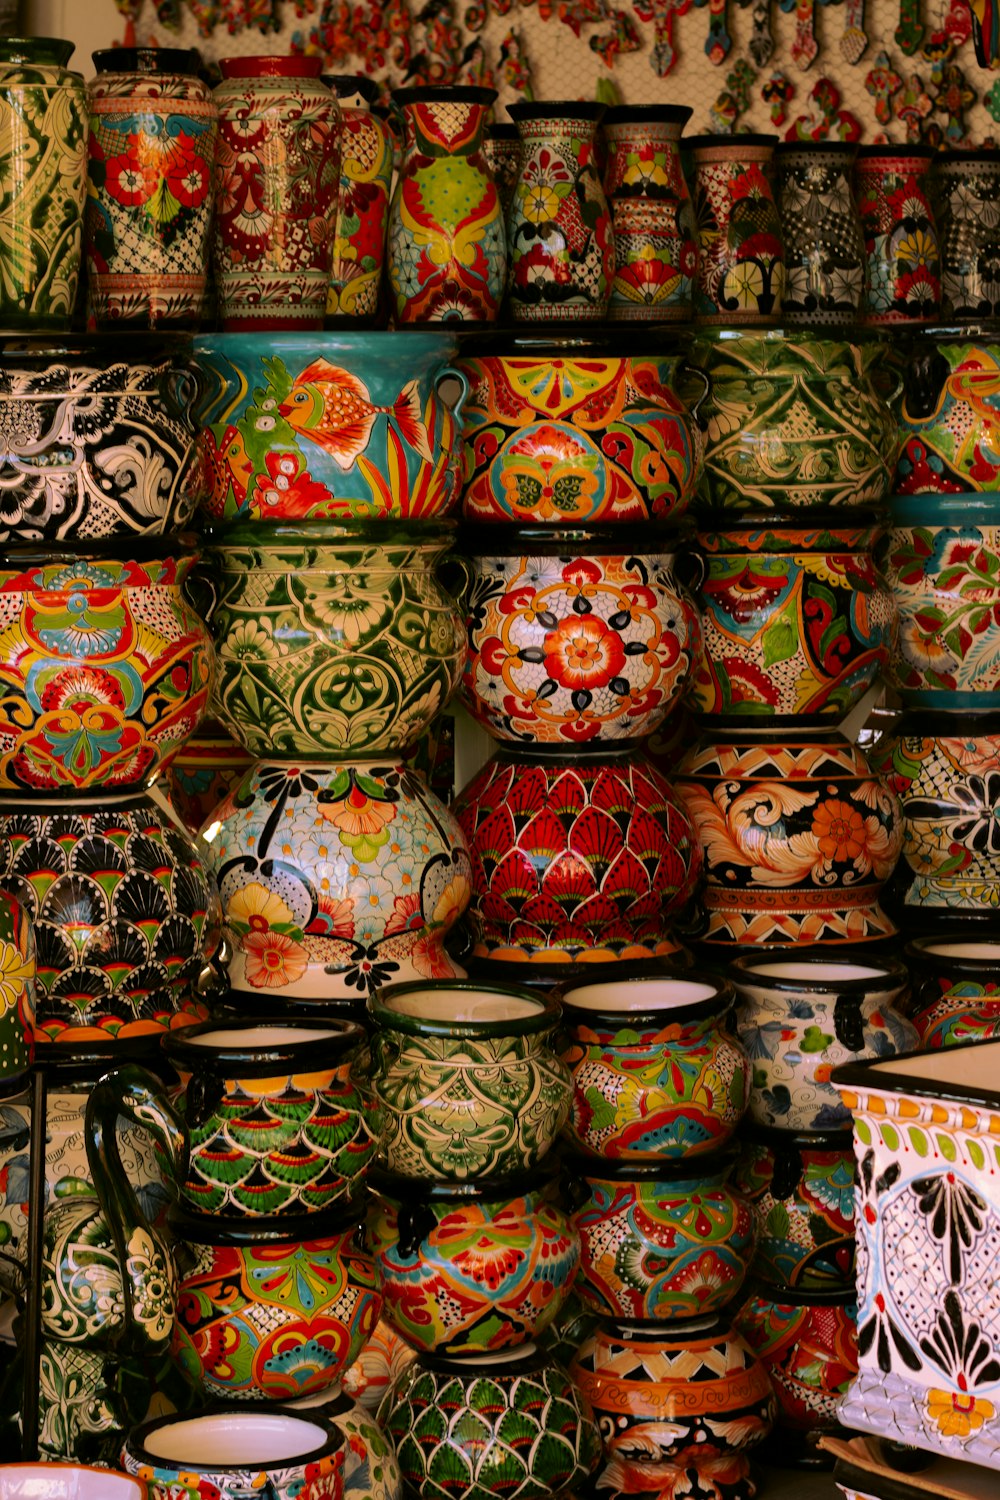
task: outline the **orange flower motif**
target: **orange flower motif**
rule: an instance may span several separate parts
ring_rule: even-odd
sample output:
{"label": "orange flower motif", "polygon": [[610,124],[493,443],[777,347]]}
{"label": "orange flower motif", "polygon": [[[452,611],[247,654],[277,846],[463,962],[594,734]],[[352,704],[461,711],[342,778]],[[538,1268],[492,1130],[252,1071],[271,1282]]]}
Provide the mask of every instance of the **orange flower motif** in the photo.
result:
{"label": "orange flower motif", "polygon": [[281,988],[300,979],[307,968],[307,957],[303,947],[287,935],[271,931],[264,932],[252,931],[243,939],[242,946],[245,954],[247,979],[253,988]]}
{"label": "orange flower motif", "polygon": [[817,838],[820,851],[827,858],[834,861],[855,860],[866,848],[868,835],[864,819],[860,812],[847,803],[838,799],[829,799],[818,806],[813,816],[812,831]]}
{"label": "orange flower motif", "polygon": [[568,690],[593,689],[602,686],[622,671],[625,664],[625,653],[619,636],[601,620],[592,616],[566,618],[546,636],[543,644],[546,668],[550,677]]}
{"label": "orange flower motif", "polygon": [[991,1419],[996,1415],[993,1403],[983,1398],[976,1398],[965,1392],[950,1392],[934,1388],[927,1392],[927,1416],[945,1437],[966,1437],[980,1428],[987,1419]]}

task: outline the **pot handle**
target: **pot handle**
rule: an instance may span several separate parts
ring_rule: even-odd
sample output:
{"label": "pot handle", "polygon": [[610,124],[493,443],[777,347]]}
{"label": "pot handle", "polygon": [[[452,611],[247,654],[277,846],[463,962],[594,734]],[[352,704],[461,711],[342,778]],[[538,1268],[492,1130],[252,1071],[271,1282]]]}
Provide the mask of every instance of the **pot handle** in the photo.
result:
{"label": "pot handle", "polygon": [[[462,429],[462,420],[465,402],[468,396],[470,387],[467,376],[459,369],[452,365],[446,365],[439,370],[434,379],[435,387],[450,410],[460,433]],[[440,391],[440,387],[450,380],[457,382],[459,388],[458,393],[453,401],[449,401]]]}
{"label": "pot handle", "polygon": [[185,590],[192,607],[206,625],[210,625],[220,597],[217,585],[210,575],[202,556],[185,581]]}
{"label": "pot handle", "polygon": [[710,392],[711,383],[705,371],[683,359],[678,369],[676,379],[676,393],[695,422],[701,427],[700,408]]}
{"label": "pot handle", "polygon": [[908,363],[903,376],[903,413],[906,420],[924,421],[931,417],[939,402],[950,368],[947,359],[939,353],[930,351],[921,355],[914,355]]}

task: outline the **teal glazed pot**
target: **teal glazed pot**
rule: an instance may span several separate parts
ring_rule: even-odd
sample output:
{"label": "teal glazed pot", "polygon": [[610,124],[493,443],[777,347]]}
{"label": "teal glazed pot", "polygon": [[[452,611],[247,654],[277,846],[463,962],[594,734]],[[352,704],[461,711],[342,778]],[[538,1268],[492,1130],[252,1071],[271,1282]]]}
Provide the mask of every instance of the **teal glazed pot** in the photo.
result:
{"label": "teal glazed pot", "polygon": [[1000,1038],[1000,941],[974,937],[957,926],[939,936],[916,937],[904,946],[903,956],[912,976],[912,1018],[924,1050],[932,1050],[969,1041],[988,1041]]}
{"label": "teal glazed pot", "polygon": [[371,1084],[380,1113],[380,1163],[411,1180],[454,1182],[533,1170],[553,1146],[570,1110],[570,1084],[566,1066],[551,1049],[560,1009],[555,1001],[531,990],[466,981],[390,985],[376,991],[367,1005],[376,1029],[371,1039]]}
{"label": "teal glazed pot", "polygon": [[[197,409],[207,517],[217,525],[359,519],[427,519],[447,513],[457,497],[461,468],[460,427],[465,378],[451,366],[459,343],[453,334],[409,330],[395,333],[346,331],[292,335],[253,333],[199,335],[193,346],[203,385]],[[441,389],[449,382],[457,387],[457,397],[447,400]]]}
{"label": "teal glazed pot", "polygon": [[976,494],[1000,490],[1000,447],[997,436],[1000,419],[1000,340],[972,329],[935,327],[909,337],[899,350],[903,389],[898,419],[902,444],[896,470],[894,489],[898,495],[934,494],[969,499]]}

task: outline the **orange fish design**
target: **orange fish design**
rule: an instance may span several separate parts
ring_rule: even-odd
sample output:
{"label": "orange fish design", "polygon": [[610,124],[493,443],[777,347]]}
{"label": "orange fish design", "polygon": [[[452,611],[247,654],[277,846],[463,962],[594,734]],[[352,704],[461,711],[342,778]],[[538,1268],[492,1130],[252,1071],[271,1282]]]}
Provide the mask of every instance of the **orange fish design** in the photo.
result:
{"label": "orange fish design", "polygon": [[237,504],[242,505],[246,498],[248,486],[253,473],[253,463],[248,454],[243,437],[235,426],[229,425],[224,432],[220,443],[216,446],[214,435],[209,431],[204,434],[201,446],[201,458],[207,487],[221,506],[231,485]]}
{"label": "orange fish design", "polygon": [[417,380],[409,381],[391,406],[372,405],[366,386],[357,377],[321,358],[309,365],[295,381],[287,398],[279,407],[280,412],[297,431],[327,450],[342,470],[348,470],[367,446],[377,415],[385,413],[396,423],[402,438],[426,460],[431,460],[428,432],[421,416]]}

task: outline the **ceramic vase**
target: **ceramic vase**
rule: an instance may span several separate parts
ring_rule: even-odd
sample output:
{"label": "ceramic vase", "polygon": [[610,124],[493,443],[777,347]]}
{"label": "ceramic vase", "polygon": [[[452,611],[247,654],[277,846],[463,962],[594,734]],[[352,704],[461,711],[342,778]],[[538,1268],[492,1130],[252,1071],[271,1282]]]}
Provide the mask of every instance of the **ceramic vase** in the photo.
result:
{"label": "ceramic vase", "polygon": [[394,1446],[407,1490],[427,1500],[440,1494],[445,1481],[454,1500],[494,1500],[500,1485],[516,1500],[551,1500],[587,1480],[599,1461],[600,1439],[588,1405],[567,1372],[533,1344],[473,1362],[424,1355],[394,1380],[379,1409],[377,1420]]}
{"label": "ceramic vase", "polygon": [[470,981],[441,981],[431,984],[393,984],[376,991],[367,1004],[375,1027],[371,1042],[370,1083],[378,1104],[379,1160],[390,1172],[412,1179],[457,1183],[533,1171],[553,1146],[571,1108],[568,1069],[552,1049],[559,1006],[543,995],[509,986],[479,986]]}
{"label": "ceramic vase", "polygon": [[995,206],[1000,188],[1000,157],[995,149],[976,151],[942,151],[935,156],[931,178],[931,197],[940,239],[941,271],[941,317],[945,323],[976,323],[1000,316],[1000,278],[997,273],[1000,244]]}
{"label": "ceramic vase", "polygon": [[389,202],[393,162],[392,140],[387,124],[370,109],[379,97],[379,84],[365,75],[324,75],[322,80],[337,97],[342,117],[342,154],[332,262],[326,305],[326,324],[360,326],[376,321],[380,311],[381,280],[385,260]]}
{"label": "ceramic vase", "polygon": [[370,986],[401,979],[453,978],[460,972],[444,951],[443,941],[470,899],[469,851],[454,817],[430,792],[423,778],[392,756],[381,762],[256,763],[213,816],[200,839],[203,856],[218,880],[225,920],[234,942],[228,980],[236,993],[265,995],[282,1007],[287,1000],[330,1001],[365,997]]}
{"label": "ceramic vase", "polygon": [[781,310],[786,280],[785,253],[773,182],[774,135],[749,134],[738,136],[698,136],[684,142],[691,153],[693,168],[692,191],[698,242],[698,262],[694,306],[695,319],[700,323],[757,324],[773,323]]}
{"label": "ceramic vase", "polygon": [[975,505],[978,493],[993,494],[1000,486],[1000,450],[997,443],[1000,426],[1000,345],[987,331],[930,329],[911,335],[903,349],[903,391],[899,411],[901,447],[893,487],[897,495],[939,494],[946,497],[959,496]]}
{"label": "ceramic vase", "polygon": [[698,413],[706,429],[704,478],[694,503],[700,512],[748,513],[750,520],[763,513],[798,521],[807,519],[802,512],[837,512],[878,507],[889,494],[899,442],[896,418],[888,402],[900,383],[887,369],[880,346],[815,337],[809,333],[751,332],[737,329],[700,333],[689,357],[707,376],[710,390]]}
{"label": "ceramic vase", "polygon": [[331,1392],[322,1392],[287,1403],[288,1409],[307,1420],[319,1417],[337,1427],[345,1438],[343,1485],[344,1500],[401,1500],[402,1480],[392,1447],[368,1410],[348,1396],[339,1385]]}
{"label": "ceramic vase", "polygon": [[905,1006],[909,988],[908,972],[902,963],[891,959],[851,962],[803,953],[787,960],[762,960],[751,954],[741,954],[732,961],[729,969],[738,993],[737,1028],[754,1066],[748,1115],[759,1124],[798,1132],[849,1129],[852,1121],[829,1077],[835,1065],[862,1057],[884,1057],[911,1050],[918,1043],[914,1027],[897,1008]]}
{"label": "ceramic vase", "polygon": [[493,123],[486,128],[483,143],[483,151],[489,171],[497,187],[505,226],[514,191],[520,172],[520,139],[516,125]]}
{"label": "ceramic vase", "polygon": [[418,1354],[386,1319],[381,1318],[358,1356],[345,1372],[342,1381],[342,1392],[373,1418],[393,1380],[416,1360]]}
{"label": "ceramic vase", "polygon": [[493,322],[498,318],[508,266],[501,200],[485,158],[483,137],[488,111],[497,94],[490,88],[423,86],[393,90],[392,103],[403,122],[403,152],[389,209],[386,266],[396,325],[444,322]]}
{"label": "ceramic vase", "polygon": [[196,76],[197,54],[190,49],[151,47],[104,49],[93,54],[97,75],[87,87],[89,129],[88,162],[89,187],[85,220],[85,247],[89,310],[98,325],[149,327],[198,324],[203,315],[209,258],[218,111],[207,86]]}
{"label": "ceramic vase", "polygon": [[603,116],[602,129],[607,155],[604,186],[611,207],[615,250],[615,271],[608,311],[613,321],[684,321],[690,318],[698,252],[694,214],[681,166],[679,137],[692,111],[685,106],[667,105],[625,106],[611,107]]}
{"label": "ceramic vase", "polygon": [[607,314],[615,271],[614,242],[611,214],[594,157],[596,131],[605,109],[599,104],[564,101],[518,102],[507,109],[521,136],[520,174],[514,190],[507,221],[507,242],[510,261],[507,307],[514,322],[554,322],[604,319]]}
{"label": "ceramic vase", "polygon": [[673,574],[674,553],[667,550],[648,551],[649,542],[630,531],[566,533],[535,528],[507,532],[498,548],[492,531],[464,529],[462,542],[468,645],[461,685],[466,706],[495,739],[517,743],[575,746],[619,745],[644,739],[668,713],[686,687],[699,634],[697,612]]}
{"label": "ceramic vase", "polygon": [[787,276],[781,311],[785,323],[825,327],[856,324],[865,291],[866,255],[860,215],[853,195],[851,173],[857,148],[846,141],[782,142],[775,151],[777,198],[785,250]]}
{"label": "ceramic vase", "polygon": [[605,749],[582,756],[549,747],[520,745],[514,753],[503,748],[460,793],[453,809],[471,850],[473,892],[468,914],[476,963],[490,963],[492,974],[543,974],[557,980],[581,964],[663,958],[678,949],[670,928],[674,917],[690,899],[701,864],[691,824],[670,784],[649,763],[625,750]]}
{"label": "ceramic vase", "polygon": [[924,936],[911,939],[904,949],[904,960],[908,965],[913,983],[911,1013],[923,1050],[949,1047],[965,1041],[990,1040],[1000,1036],[1000,943],[987,939],[977,941],[958,926],[940,936]]}
{"label": "ceramic vase", "polygon": [[855,1270],[854,1157],[850,1131],[793,1133],[744,1122],[740,1134],[740,1152],[731,1179],[734,1188],[751,1204],[756,1239],[751,1271],[760,1282],[794,1289],[819,1290],[853,1287]]}
{"label": "ceramic vase", "polygon": [[745,1110],[750,1080],[750,1064],[732,1028],[734,993],[728,982],[676,969],[622,966],[609,978],[577,977],[556,991],[563,1009],[561,1053],[573,1076],[573,1107],[566,1131],[574,1147],[600,1162],[636,1166],[678,1162],[712,1153],[728,1142]]}
{"label": "ceramic vase", "polygon": [[704,852],[706,871],[698,936],[714,951],[760,944],[782,946],[873,942],[895,934],[895,925],[879,905],[882,889],[894,869],[903,845],[903,819],[898,797],[872,769],[861,752],[836,731],[806,730],[782,735],[745,729],[713,732],[681,762],[676,783]]}
{"label": "ceramic vase", "polygon": [[222,81],[212,93],[220,116],[215,178],[214,277],[223,329],[321,329],[325,312],[333,246],[332,221],[335,215],[341,167],[341,119],[336,97],[320,82],[321,56],[245,56],[220,58]]}
{"label": "ceramic vase", "polygon": [[87,109],[82,76],[65,68],[74,49],[72,42],[46,37],[5,37],[0,42],[0,231],[8,248],[0,298],[0,318],[6,328],[25,328],[31,331],[67,328],[75,307],[82,256],[83,220],[87,188]]}
{"label": "ceramic vase", "polygon": [[27,912],[7,890],[0,887],[0,1099],[17,1094],[25,1088],[29,1069],[34,1060],[36,956],[34,936]]}
{"label": "ceramic vase", "polygon": [[873,565],[872,545],[879,532],[871,523],[807,525],[772,527],[759,524],[698,532],[697,543],[703,574],[694,595],[702,623],[701,648],[697,655],[688,696],[694,711],[721,720],[771,721],[808,718],[841,721],[872,687],[895,645],[897,620],[893,596]]}
{"label": "ceramic vase", "polygon": [[471,387],[463,410],[464,472],[462,507],[466,520],[553,526],[680,521],[692,498],[701,470],[702,436],[691,409],[704,394],[704,381],[687,369],[682,355],[637,345],[630,354],[616,353],[612,343],[582,335],[531,338],[523,334],[468,341],[459,364]]}
{"label": "ceramic vase", "polygon": [[815,1437],[820,1431],[839,1431],[838,1406],[849,1389],[858,1369],[858,1310],[855,1289],[808,1292],[763,1288],[751,1294],[736,1316],[736,1327],[765,1367],[778,1402],[774,1449],[793,1459],[797,1454],[816,1462]]}
{"label": "ceramic vase", "polygon": [[202,721],[173,759],[160,783],[174,811],[189,831],[195,835],[210,819],[210,814],[237,786],[252,764],[252,758],[215,719],[210,718]]}
{"label": "ceramic vase", "polygon": [[930,146],[867,145],[859,148],[855,163],[855,190],[861,219],[868,265],[861,319],[870,326],[928,322],[939,314],[941,295],[941,260],[938,232],[930,198],[930,170],[934,152]]}

